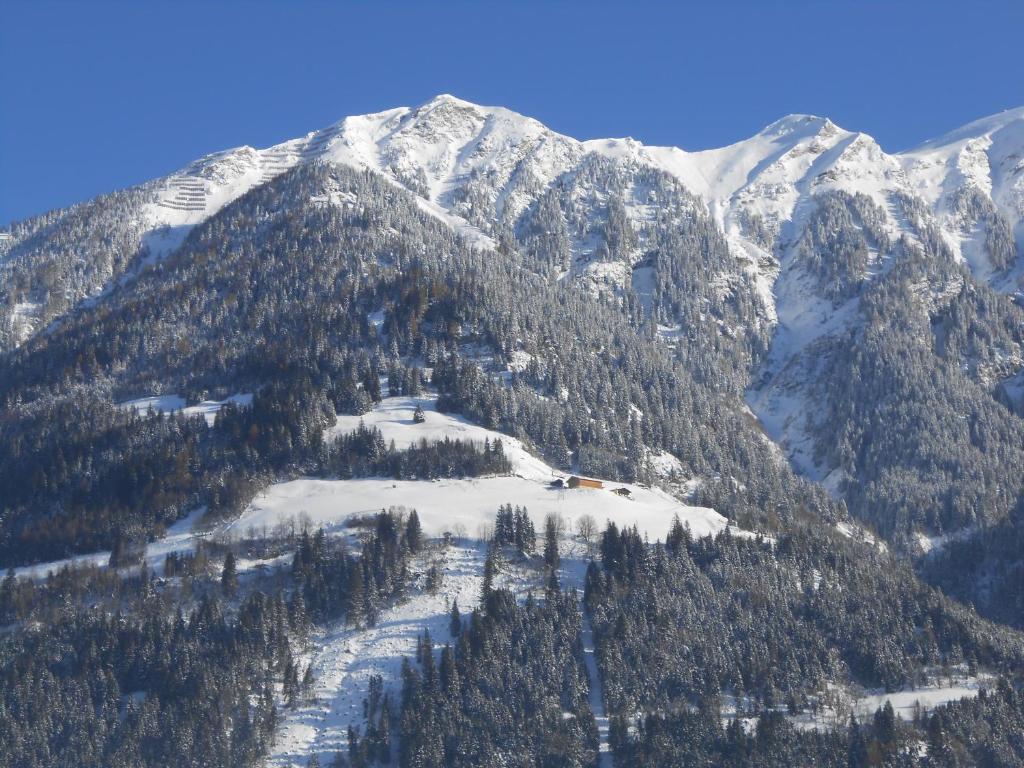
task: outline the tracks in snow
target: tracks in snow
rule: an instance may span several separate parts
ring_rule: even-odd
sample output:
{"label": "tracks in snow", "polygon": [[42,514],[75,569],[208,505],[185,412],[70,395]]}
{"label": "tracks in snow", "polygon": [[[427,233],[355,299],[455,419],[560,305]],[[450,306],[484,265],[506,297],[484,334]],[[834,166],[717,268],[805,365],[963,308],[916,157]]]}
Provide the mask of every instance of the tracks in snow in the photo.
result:
{"label": "tracks in snow", "polygon": [[[415,656],[417,639],[427,629],[437,646],[449,641],[450,605],[456,599],[464,614],[477,605],[481,587],[485,548],[474,543],[444,549],[444,579],[440,590],[433,596],[418,586],[411,588],[408,600],[383,611],[376,626],[359,629],[347,628],[340,622],[315,634],[311,640],[312,652],[303,656],[301,663],[313,665],[314,689],[309,701],[292,710],[285,710],[268,766],[305,768],[311,755],[317,755],[322,765],[329,765],[336,753],[347,751],[349,726],[365,731],[362,701],[368,697],[370,678],[381,674],[386,690],[398,704],[403,658]],[[599,730],[599,768],[613,768],[609,740],[609,725],[597,663],[591,621],[584,610],[582,617],[581,637],[586,668],[591,684],[589,702]],[[562,576],[565,584],[576,588],[582,600],[586,559],[563,560]],[[431,553],[422,557],[417,569],[424,573]]]}
{"label": "tracks in snow", "polygon": [[612,758],[609,740],[609,719],[605,708],[602,684],[598,669],[594,644],[593,629],[590,618],[585,609],[583,609],[581,638],[583,647],[585,664],[590,681],[589,704],[594,715],[598,730],[599,738],[599,768],[612,768]]}
{"label": "tracks in snow", "polygon": [[316,649],[303,663],[312,663],[315,681],[312,702],[286,712],[268,766],[306,766],[310,756],[316,753],[322,765],[329,765],[335,753],[347,750],[347,732],[350,725],[365,731],[362,702],[368,696],[370,677],[381,674],[394,702],[400,690],[402,660],[415,655],[417,638],[427,629],[435,643],[449,642],[449,613],[452,600],[457,599],[463,612],[470,610],[477,604],[482,578],[484,552],[474,546],[450,547],[445,552],[444,579],[441,589],[434,596],[417,587],[412,589],[408,600],[383,611],[376,626],[360,629],[347,629],[340,623],[315,636],[312,642]]}

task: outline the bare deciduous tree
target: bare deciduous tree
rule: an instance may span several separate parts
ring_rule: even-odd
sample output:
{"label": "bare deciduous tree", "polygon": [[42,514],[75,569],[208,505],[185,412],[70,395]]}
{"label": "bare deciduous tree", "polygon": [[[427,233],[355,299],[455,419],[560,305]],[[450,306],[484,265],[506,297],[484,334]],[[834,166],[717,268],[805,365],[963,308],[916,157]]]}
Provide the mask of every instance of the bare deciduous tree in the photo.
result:
{"label": "bare deciduous tree", "polygon": [[592,553],[593,547],[597,537],[597,524],[595,518],[589,514],[584,514],[575,520],[576,534],[586,543],[588,556]]}

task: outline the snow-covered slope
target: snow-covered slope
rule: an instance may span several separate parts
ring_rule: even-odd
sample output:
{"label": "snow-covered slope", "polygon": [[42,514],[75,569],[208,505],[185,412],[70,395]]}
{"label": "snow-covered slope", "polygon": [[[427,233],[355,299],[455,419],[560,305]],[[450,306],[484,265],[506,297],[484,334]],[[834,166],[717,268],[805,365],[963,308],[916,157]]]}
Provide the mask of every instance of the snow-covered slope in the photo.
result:
{"label": "snow-covered slope", "polygon": [[[400,481],[384,478],[345,480],[302,479],[274,485],[256,499],[231,526],[231,530],[269,529],[290,519],[300,519],[333,534],[345,535],[349,519],[393,507],[416,509],[427,536],[455,535],[452,546],[426,556],[438,560],[444,574],[441,589],[434,595],[417,585],[406,602],[388,608],[374,627],[357,629],[335,626],[318,633],[305,663],[311,665],[316,682],[311,701],[287,713],[270,764],[282,766],[302,765],[311,753],[325,761],[346,747],[348,726],[363,727],[362,701],[366,697],[371,676],[382,675],[387,690],[396,692],[403,658],[414,655],[418,636],[426,629],[439,645],[451,640],[448,633],[450,605],[455,599],[464,612],[476,606],[479,596],[484,554],[478,537],[490,527],[501,504],[525,505],[539,531],[547,514],[560,515],[565,523],[561,579],[565,585],[582,589],[586,549],[573,535],[575,519],[590,514],[601,527],[610,519],[621,527],[636,525],[653,539],[663,539],[676,514],[698,535],[717,533],[728,524],[715,510],[685,505],[658,489],[607,482],[604,489],[553,489],[549,484],[554,477],[566,477],[529,453],[518,440],[481,427],[459,416],[437,412],[434,397],[388,397],[363,417],[339,415],[333,433],[345,433],[363,423],[381,430],[384,439],[402,449],[421,440],[456,439],[478,442],[500,440],[512,466],[512,475],[455,480]],[[505,569],[498,582],[518,592],[542,588],[527,569],[517,577],[514,569]],[[418,404],[426,417],[421,424],[412,419]],[[628,487],[632,498],[622,498],[611,489]],[[426,569],[424,563],[417,563],[417,573]],[[606,717],[603,748],[607,750]]]}
{"label": "snow-covered slope", "polygon": [[[337,534],[349,533],[348,522],[357,517],[393,507],[416,509],[428,537],[451,533],[458,538],[477,539],[490,527],[501,504],[525,505],[539,531],[548,513],[561,517],[568,532],[575,531],[574,523],[584,515],[590,515],[601,529],[608,520],[622,528],[635,525],[652,539],[663,539],[677,514],[697,537],[717,533],[730,523],[713,509],[685,504],[660,488],[606,481],[604,489],[554,489],[549,484],[555,477],[568,478],[530,453],[517,439],[479,426],[458,415],[437,412],[435,395],[417,397],[388,397],[362,417],[342,415],[325,437],[354,430],[360,422],[378,429],[400,449],[423,440],[456,439],[478,443],[500,440],[513,469],[509,475],[450,480],[419,481],[372,478],[341,480],[306,478],[273,484],[254,499],[238,518],[211,527],[197,528],[206,509],[194,510],[146,548],[146,560],[153,572],[160,573],[167,553],[192,551],[200,538],[247,535],[249,531],[270,531],[279,524],[294,521]],[[172,394],[123,402],[118,407],[169,411],[182,410],[211,420],[224,402],[247,404],[252,395],[244,394],[185,408],[184,399]],[[18,575],[41,578],[66,566],[108,563],[109,550],[18,569]],[[425,422],[417,424],[412,420],[417,404],[424,410]],[[630,490],[628,498],[612,492],[620,487]],[[748,537],[752,533],[733,527],[733,534]]]}
{"label": "snow-covered slope", "polygon": [[[552,478],[565,476],[534,456],[517,439],[481,427],[457,415],[437,412],[433,394],[420,397],[388,397],[363,417],[342,415],[327,436],[354,430],[361,422],[378,430],[399,449],[424,440],[457,439],[478,442],[500,440],[512,467],[511,475],[454,480],[423,481],[374,478],[347,480],[302,479],[275,484],[258,496],[237,519],[202,529],[198,526],[204,510],[195,511],[146,548],[145,561],[153,573],[161,574],[167,553],[193,551],[198,541],[267,532],[291,520],[325,530],[328,535],[349,536],[351,519],[393,507],[416,509],[426,534],[434,540],[451,533],[449,546],[431,546],[417,557],[411,568],[416,577],[406,599],[385,608],[374,627],[350,627],[341,622],[315,629],[299,663],[312,669],[313,689],[298,707],[282,711],[282,721],[268,765],[303,767],[314,753],[326,766],[336,753],[346,751],[348,727],[366,728],[362,705],[373,677],[379,675],[391,696],[399,695],[402,660],[415,654],[417,639],[427,630],[438,645],[449,642],[450,608],[456,599],[463,612],[472,610],[479,601],[487,536],[500,505],[525,505],[540,531],[549,513],[563,518],[561,583],[581,590],[591,547],[576,534],[576,520],[590,514],[600,528],[609,520],[622,527],[635,525],[652,539],[663,539],[676,515],[698,536],[717,533],[727,526],[727,520],[712,509],[684,504],[658,488],[607,482],[603,489],[558,489],[550,487]],[[506,563],[495,582],[523,596],[528,590],[543,591],[543,571],[529,564]],[[110,552],[99,553],[18,569],[18,575],[41,579],[65,566],[84,565],[106,566]],[[184,401],[175,394],[120,403],[124,408],[184,409]],[[599,690],[591,697],[598,719],[604,765],[608,754],[608,727]],[[443,572],[441,587],[433,593],[425,588],[423,575],[432,563]],[[592,632],[583,637],[591,677],[597,681]],[[261,562],[241,560],[237,566],[243,574]],[[287,564],[292,554],[287,553],[262,564]],[[417,424],[412,417],[417,405],[423,409],[425,420]],[[206,416],[216,403],[208,403],[193,410]],[[618,488],[630,489],[629,499],[612,492]],[[734,535],[749,536],[749,532],[733,528]],[[230,398],[244,403],[247,395]]]}
{"label": "snow-covered slope", "polygon": [[418,638],[427,631],[437,644],[450,643],[450,608],[456,600],[463,611],[470,611],[478,604],[482,580],[484,549],[472,543],[452,546],[418,557],[413,569],[419,573],[425,572],[427,558],[437,564],[443,572],[442,587],[432,594],[417,583],[405,602],[385,608],[376,625],[363,628],[347,627],[340,623],[314,631],[311,645],[302,663],[312,668],[315,684],[310,696],[294,710],[286,710],[268,762],[272,766],[306,766],[311,755],[317,755],[323,765],[330,765],[335,755],[347,751],[349,726],[364,732],[366,725],[362,704],[369,694],[371,678],[379,675],[393,700],[400,698],[402,660],[415,657]]}
{"label": "snow-covered slope", "polygon": [[[975,274],[1006,290],[1020,289],[1019,280],[1024,270],[1019,258],[1024,249],[1024,106],[981,119],[897,156],[906,172],[913,191],[927,202],[937,217],[951,245],[970,263]],[[984,246],[985,230],[1005,224],[1016,252],[1016,265],[1006,274],[999,274]],[[970,199],[977,194],[977,203]]]}
{"label": "snow-covered slope", "polygon": [[[328,531],[343,531],[349,519],[393,507],[416,508],[426,534],[436,536],[447,532],[476,537],[482,526],[490,526],[500,505],[510,503],[526,507],[539,531],[548,513],[563,517],[569,530],[582,515],[591,515],[601,528],[609,519],[621,527],[636,525],[652,539],[664,538],[676,514],[699,536],[716,533],[726,527],[728,520],[710,508],[686,505],[658,488],[606,481],[604,489],[555,489],[549,485],[554,478],[568,478],[528,452],[518,440],[471,423],[459,416],[436,412],[434,397],[389,397],[363,417],[339,416],[335,432],[353,431],[361,421],[380,430],[386,442],[394,441],[398,449],[423,440],[450,438],[478,442],[501,440],[513,472],[506,476],[426,481],[368,478],[345,480],[300,479],[274,485],[258,496],[233,524],[235,530],[271,528],[284,521],[301,518]],[[425,423],[415,424],[412,417],[417,403],[424,409]],[[625,487],[631,492],[628,498],[611,491]]]}

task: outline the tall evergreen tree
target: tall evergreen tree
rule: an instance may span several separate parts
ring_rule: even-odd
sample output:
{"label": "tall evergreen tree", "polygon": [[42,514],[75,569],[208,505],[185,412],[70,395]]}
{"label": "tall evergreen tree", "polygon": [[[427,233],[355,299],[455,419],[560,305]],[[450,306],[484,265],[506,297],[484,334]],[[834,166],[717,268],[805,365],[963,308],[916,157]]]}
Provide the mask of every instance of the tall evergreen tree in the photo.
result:
{"label": "tall evergreen tree", "polygon": [[225,557],[221,575],[221,585],[223,593],[228,597],[232,597],[236,594],[238,587],[238,580],[236,560],[234,553],[229,550]]}
{"label": "tall evergreen tree", "polygon": [[450,614],[449,629],[451,637],[456,639],[461,634],[462,628],[462,618],[459,610],[457,598],[452,603]]}
{"label": "tall evergreen tree", "polygon": [[548,515],[545,520],[545,526],[544,561],[546,566],[552,570],[557,570],[560,565],[560,559],[557,521],[553,515]]}

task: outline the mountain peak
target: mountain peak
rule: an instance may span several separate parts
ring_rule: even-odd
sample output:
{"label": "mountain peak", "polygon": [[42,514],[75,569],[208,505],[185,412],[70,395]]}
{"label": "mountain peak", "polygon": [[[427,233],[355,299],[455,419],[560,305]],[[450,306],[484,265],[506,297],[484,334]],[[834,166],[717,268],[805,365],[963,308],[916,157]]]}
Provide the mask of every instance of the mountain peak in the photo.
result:
{"label": "mountain peak", "polygon": [[497,118],[509,125],[524,126],[532,126],[531,131],[539,127],[547,128],[536,119],[507,108],[499,106],[487,106],[468,101],[447,93],[441,93],[420,105],[409,110],[409,113],[417,118],[429,116],[436,114],[442,115],[455,114],[473,115],[477,118]]}
{"label": "mountain peak", "polygon": [[795,113],[787,115],[771,123],[758,133],[762,137],[784,137],[793,136],[802,137],[822,134],[830,135],[840,129],[828,118],[815,115]]}
{"label": "mountain peak", "polygon": [[450,93],[439,93],[429,100],[424,102],[421,106],[432,106],[444,103],[455,104],[458,106],[467,106],[475,110],[482,109],[481,106],[458,96],[454,96]]}
{"label": "mountain peak", "polygon": [[445,93],[440,93],[419,106],[415,111],[420,111],[427,110],[444,105],[448,105],[477,110],[484,110],[486,108],[474,103],[459,98],[451,94]]}

